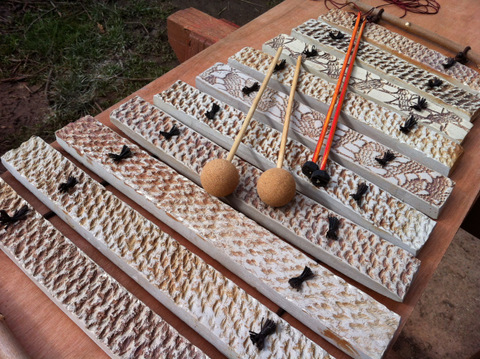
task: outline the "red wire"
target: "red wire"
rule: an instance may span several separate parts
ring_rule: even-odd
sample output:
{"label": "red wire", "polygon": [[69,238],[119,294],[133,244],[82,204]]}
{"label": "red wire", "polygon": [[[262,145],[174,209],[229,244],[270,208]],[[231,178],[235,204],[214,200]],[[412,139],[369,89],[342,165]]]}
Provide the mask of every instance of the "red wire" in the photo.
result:
{"label": "red wire", "polygon": [[[436,0],[384,0],[387,4],[376,6],[378,8],[390,5],[394,5],[404,10],[404,14],[400,17],[402,18],[407,15],[408,12],[422,14],[429,14],[431,15],[439,13],[440,5]],[[348,0],[345,2],[341,2],[334,0],[324,0],[325,7],[330,10],[328,4],[332,4],[334,8],[341,9],[349,4]]]}

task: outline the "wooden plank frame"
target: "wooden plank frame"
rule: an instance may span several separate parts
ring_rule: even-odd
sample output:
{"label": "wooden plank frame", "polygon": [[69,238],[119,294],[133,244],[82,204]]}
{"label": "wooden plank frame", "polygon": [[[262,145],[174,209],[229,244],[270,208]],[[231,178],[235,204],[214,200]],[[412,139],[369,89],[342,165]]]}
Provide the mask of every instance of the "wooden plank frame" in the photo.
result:
{"label": "wooden plank frame", "polygon": [[[2,313],[8,318],[10,328],[29,354],[33,357],[58,358],[68,356],[105,358],[103,351],[66,317],[23,273],[4,253],[0,251],[0,265],[2,269],[0,276],[0,299]],[[97,116],[98,120],[108,125],[111,111],[134,96],[140,96],[151,102],[154,94],[164,90],[179,79],[194,85],[196,76],[217,62],[226,62],[230,56],[247,45],[260,49],[263,43],[281,33],[290,33],[291,29],[306,21],[327,11],[323,2],[306,0],[285,0],[281,4],[161,77]],[[422,263],[418,276],[402,304],[388,300],[364,288],[361,288],[402,316],[401,327],[405,324],[480,190],[480,153],[477,148],[480,141],[480,126],[475,125],[462,144],[465,152],[451,178],[456,182],[456,186],[446,206],[430,239],[418,256]],[[478,34],[480,19],[470,17],[480,10],[480,2],[468,0],[460,0],[453,2],[442,2],[442,12],[434,16],[408,14],[405,20],[418,24],[460,43],[480,49],[480,38]],[[164,307],[57,217],[52,217],[50,221],[97,263],[137,297],[155,311],[159,313],[183,335],[212,358],[223,358],[220,353]],[[277,312],[278,307],[232,273],[149,214],[118,191],[112,190],[118,196],[127,202],[210,263],[271,309]],[[286,313],[282,316],[338,359],[348,357]],[[1,176],[42,214],[47,214],[49,210],[9,174],[5,173]],[[393,7],[388,11],[399,17],[404,12]],[[394,29],[418,42],[428,44],[419,38]],[[433,48],[449,56],[456,55],[429,44]],[[464,23],[465,18],[471,19],[469,26],[457,26]],[[368,4],[377,5],[379,1],[367,0]]]}

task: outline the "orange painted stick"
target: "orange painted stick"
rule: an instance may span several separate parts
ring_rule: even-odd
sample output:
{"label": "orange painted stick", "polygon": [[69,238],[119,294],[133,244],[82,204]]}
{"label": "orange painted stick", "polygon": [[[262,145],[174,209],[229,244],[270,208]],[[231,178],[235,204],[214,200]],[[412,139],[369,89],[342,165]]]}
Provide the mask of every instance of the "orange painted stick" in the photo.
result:
{"label": "orange painted stick", "polygon": [[320,170],[325,170],[328,157],[330,151],[339,117],[344,99],[347,91],[348,87],[349,80],[354,66],[355,60],[361,39],[367,21],[366,18],[363,22],[359,32],[358,40],[355,46],[354,52],[351,57],[349,66],[340,97],[332,124],[329,135],[320,166]]}
{"label": "orange painted stick", "polygon": [[356,21],[355,26],[351,38],[350,42],[338,80],[336,85],[330,106],[328,110],[320,136],[316,146],[312,161],[316,163],[318,160],[323,143],[328,127],[330,120],[332,114],[334,109],[337,98],[347,66],[349,57],[354,44],[356,35],[359,25],[361,17],[361,12],[359,12]]}

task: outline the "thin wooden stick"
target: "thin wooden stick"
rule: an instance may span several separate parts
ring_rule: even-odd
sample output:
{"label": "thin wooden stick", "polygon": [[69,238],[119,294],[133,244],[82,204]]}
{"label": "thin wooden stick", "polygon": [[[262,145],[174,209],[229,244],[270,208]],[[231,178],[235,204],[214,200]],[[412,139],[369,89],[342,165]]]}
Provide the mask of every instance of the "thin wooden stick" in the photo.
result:
{"label": "thin wooden stick", "polygon": [[347,66],[349,57],[354,43],[355,38],[359,25],[361,17],[361,12],[357,13],[357,18],[348,49],[346,53],[344,61],[334,92],[331,103],[326,116],[322,130],[313,155],[312,162],[317,163],[323,143],[334,108]]}
{"label": "thin wooden stick", "polygon": [[[381,19],[386,21],[391,24],[396,26],[418,36],[422,37],[447,49],[456,53],[463,51],[468,44],[462,45],[422,27],[390,14],[383,12]],[[348,3],[357,10],[359,9],[365,13],[369,11],[374,7],[357,0],[349,0]],[[476,64],[480,64],[480,54],[479,54],[471,50],[467,54],[467,58]]]}
{"label": "thin wooden stick", "polygon": [[229,153],[226,160],[230,162],[232,161],[237,150],[245,133],[261,98],[263,93],[266,88],[270,78],[274,71],[276,65],[281,54],[283,50],[283,47],[279,47],[275,56],[266,75],[260,88],[257,94],[243,123],[242,127],[240,131],[237,135]]}
{"label": "thin wooden stick", "polygon": [[330,151],[339,117],[340,117],[341,110],[343,103],[348,87],[349,80],[354,67],[355,60],[361,39],[367,21],[366,18],[363,22],[359,32],[358,39],[353,53],[350,59],[349,67],[345,79],[340,97],[332,124],[329,135],[320,166],[320,170],[325,170],[328,157]]}
{"label": "thin wooden stick", "polygon": [[294,99],[299,76],[302,62],[302,55],[298,55],[293,81],[291,87],[291,89],[286,111],[282,136],[279,153],[277,164],[277,168],[282,168],[283,163],[285,154],[285,150],[287,141],[289,128],[291,119],[291,115],[293,107]]}
{"label": "thin wooden stick", "polygon": [[8,327],[5,322],[5,317],[0,313],[0,358],[6,358],[27,359],[28,357],[24,350],[18,342],[11,331]]}

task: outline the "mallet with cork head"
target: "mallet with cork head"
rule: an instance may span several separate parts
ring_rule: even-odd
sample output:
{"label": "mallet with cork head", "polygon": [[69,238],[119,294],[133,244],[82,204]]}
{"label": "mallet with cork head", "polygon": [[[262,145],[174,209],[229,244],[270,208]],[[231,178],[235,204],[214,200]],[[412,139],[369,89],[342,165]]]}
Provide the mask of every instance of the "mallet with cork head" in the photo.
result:
{"label": "mallet with cork head", "polygon": [[260,100],[262,95],[266,88],[269,80],[274,71],[275,67],[283,49],[281,46],[277,51],[277,52],[272,62],[260,88],[245,118],[240,131],[237,135],[228,155],[226,159],[216,159],[209,162],[205,165],[201,173],[201,183],[204,189],[210,194],[214,196],[221,197],[226,196],[234,192],[239,182],[239,174],[237,169],[231,162],[246,131]]}
{"label": "mallet with cork head", "polygon": [[272,168],[264,172],[260,177],[257,184],[257,192],[261,200],[272,207],[280,207],[285,205],[291,201],[295,195],[296,189],[295,180],[290,172],[282,168],[283,162],[284,160],[289,128],[295,93],[301,67],[302,61],[302,56],[298,55],[297,61],[293,80],[286,112],[277,164],[276,168]]}

